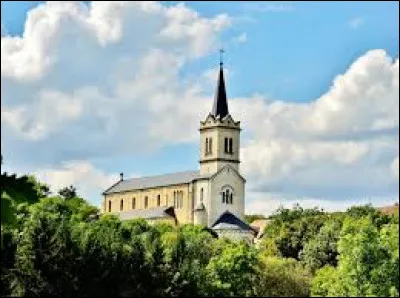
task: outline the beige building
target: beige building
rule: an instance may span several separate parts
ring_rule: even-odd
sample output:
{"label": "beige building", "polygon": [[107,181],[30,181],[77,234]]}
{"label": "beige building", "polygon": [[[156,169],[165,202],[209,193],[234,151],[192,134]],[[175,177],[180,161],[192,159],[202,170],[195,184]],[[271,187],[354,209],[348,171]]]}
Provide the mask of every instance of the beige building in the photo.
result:
{"label": "beige building", "polygon": [[190,223],[204,225],[214,229],[221,235],[234,234],[250,237],[255,231],[244,222],[245,186],[245,180],[240,173],[240,122],[233,119],[229,113],[222,64],[221,62],[217,88],[211,113],[200,124],[199,171],[188,171],[141,178],[123,179],[122,173],[120,181],[104,191],[103,212],[117,214],[121,219],[144,218],[152,221],[169,219],[178,224]]}

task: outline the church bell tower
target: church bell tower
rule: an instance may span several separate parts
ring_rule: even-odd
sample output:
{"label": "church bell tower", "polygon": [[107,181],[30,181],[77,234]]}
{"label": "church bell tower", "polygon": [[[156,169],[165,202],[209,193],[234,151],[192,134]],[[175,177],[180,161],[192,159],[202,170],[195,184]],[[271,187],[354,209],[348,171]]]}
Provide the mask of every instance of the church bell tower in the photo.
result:
{"label": "church bell tower", "polygon": [[206,118],[205,121],[200,122],[200,174],[212,174],[218,172],[224,165],[229,164],[239,172],[240,142],[240,121],[234,121],[232,117],[229,113],[225,84],[224,80],[223,63],[221,58],[220,64],[219,75],[212,110]]}

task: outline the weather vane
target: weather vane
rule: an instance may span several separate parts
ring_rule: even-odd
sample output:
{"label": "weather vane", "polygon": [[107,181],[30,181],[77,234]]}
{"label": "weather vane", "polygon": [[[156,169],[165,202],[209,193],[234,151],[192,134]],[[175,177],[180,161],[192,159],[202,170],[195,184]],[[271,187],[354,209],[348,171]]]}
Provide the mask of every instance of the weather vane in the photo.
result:
{"label": "weather vane", "polygon": [[220,54],[220,65],[222,68],[223,64],[223,56],[222,56],[224,52],[224,50],[222,48],[219,50]]}

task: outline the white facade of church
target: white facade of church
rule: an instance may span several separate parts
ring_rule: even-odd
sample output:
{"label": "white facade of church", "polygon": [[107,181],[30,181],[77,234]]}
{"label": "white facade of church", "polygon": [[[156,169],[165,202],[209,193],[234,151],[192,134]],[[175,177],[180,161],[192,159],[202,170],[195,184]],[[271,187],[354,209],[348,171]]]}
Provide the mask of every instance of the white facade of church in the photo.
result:
{"label": "white facade of church", "polygon": [[212,110],[203,122],[199,123],[200,141],[199,156],[200,170],[124,180],[123,178],[104,192],[103,212],[109,212],[119,215],[122,219],[141,218],[152,220],[168,219],[174,217],[178,224],[190,223],[203,225],[213,229],[220,235],[235,235],[241,238],[251,239],[254,233],[251,227],[244,222],[245,194],[245,180],[240,173],[240,122],[235,121],[229,113],[222,64],[221,62],[217,87]]}

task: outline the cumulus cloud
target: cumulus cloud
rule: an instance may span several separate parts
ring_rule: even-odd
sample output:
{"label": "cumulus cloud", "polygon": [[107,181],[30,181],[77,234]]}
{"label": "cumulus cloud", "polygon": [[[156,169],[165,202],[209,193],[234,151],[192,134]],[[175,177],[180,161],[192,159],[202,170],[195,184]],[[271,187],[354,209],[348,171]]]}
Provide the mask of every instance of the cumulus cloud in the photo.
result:
{"label": "cumulus cloud", "polygon": [[100,169],[96,168],[89,161],[70,161],[63,163],[60,167],[52,168],[45,168],[39,169],[34,173],[40,181],[47,183],[51,186],[51,191],[55,193],[62,188],[72,185],[77,188],[78,195],[82,196],[86,199],[90,200],[93,202],[97,201],[100,193],[119,180],[119,174],[115,173],[110,174],[105,172]]}
{"label": "cumulus cloud", "polygon": [[[30,11],[27,18],[24,35],[13,37],[7,36],[1,38],[2,102],[2,139],[25,154],[34,151],[38,152],[35,163],[51,162],[55,165],[66,159],[84,160],[98,156],[151,151],[161,147],[173,138],[175,142],[193,141],[197,138],[196,129],[201,115],[206,113],[208,101],[200,94],[201,84],[194,79],[182,85],[181,71],[190,61],[213,51],[220,32],[230,26],[230,18],[223,14],[210,18],[205,18],[183,4],[167,7],[155,2],[92,2],[88,6],[78,2],[47,2]],[[28,143],[30,147],[26,153],[22,152]],[[4,151],[13,150],[5,146]]]}
{"label": "cumulus cloud", "polygon": [[397,195],[397,185],[387,165],[392,161],[398,149],[399,110],[398,59],[394,61],[383,50],[375,50],[367,53],[355,61],[345,73],[336,77],[331,88],[319,98],[309,103],[287,103],[275,100],[264,99],[258,96],[251,100],[243,100],[233,101],[231,105],[234,112],[246,125],[252,136],[242,151],[243,171],[251,183],[248,189],[269,192],[284,192],[291,194],[319,197],[341,198],[371,195]]}

